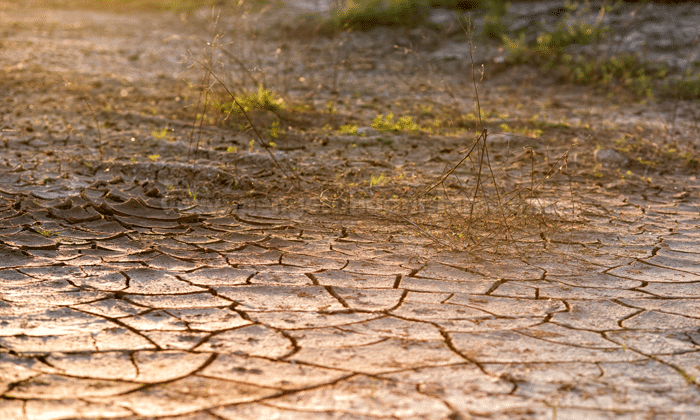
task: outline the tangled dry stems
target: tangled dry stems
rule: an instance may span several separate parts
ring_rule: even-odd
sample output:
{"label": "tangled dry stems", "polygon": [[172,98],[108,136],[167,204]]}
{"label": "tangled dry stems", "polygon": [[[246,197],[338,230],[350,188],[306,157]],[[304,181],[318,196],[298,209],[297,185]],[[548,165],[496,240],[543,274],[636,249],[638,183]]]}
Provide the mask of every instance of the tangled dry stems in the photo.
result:
{"label": "tangled dry stems", "polygon": [[[543,157],[530,148],[512,157],[509,149],[504,160],[495,161],[490,150],[489,137],[493,136],[484,126],[477,78],[474,62],[470,23],[463,27],[468,36],[472,69],[471,79],[475,96],[475,111],[481,129],[458,161],[448,165],[441,176],[420,188],[377,206],[364,203],[342,209],[333,198],[326,199],[324,186],[317,182],[302,179],[292,165],[277,159],[269,141],[265,140],[262,131],[249,115],[250,109],[240,102],[241,95],[231,90],[230,86],[215,71],[215,52],[220,35],[216,31],[216,16],[208,50],[201,59],[191,58],[192,62],[203,71],[190,139],[189,157],[200,148],[201,130],[216,86],[222,89],[231,104],[225,111],[224,121],[233,113],[243,116],[255,139],[286,179],[293,182],[292,194],[303,194],[309,191],[316,191],[318,203],[329,208],[342,224],[343,219],[361,214],[409,229],[443,247],[474,252],[487,249],[503,252],[525,237],[538,236],[543,229],[559,228],[566,218],[556,211],[557,201],[540,201],[539,192],[552,176],[563,173],[568,157],[568,150],[557,156],[552,165],[537,161]],[[240,59],[227,52],[242,69],[248,68]],[[242,91],[245,83],[239,80],[236,84]],[[529,165],[529,171],[522,170]]]}

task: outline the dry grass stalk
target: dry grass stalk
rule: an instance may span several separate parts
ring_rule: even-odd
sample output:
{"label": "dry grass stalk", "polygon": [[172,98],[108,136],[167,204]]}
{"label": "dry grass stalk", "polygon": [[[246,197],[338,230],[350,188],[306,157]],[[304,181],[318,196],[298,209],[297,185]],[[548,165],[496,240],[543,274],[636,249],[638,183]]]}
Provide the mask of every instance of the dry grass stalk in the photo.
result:
{"label": "dry grass stalk", "polygon": [[[459,161],[451,166],[434,182],[412,195],[407,202],[399,204],[386,214],[407,224],[438,244],[449,248],[474,251],[489,245],[498,244],[513,245],[520,237],[533,235],[533,227],[539,228],[552,225],[546,219],[544,206],[540,203],[540,209],[532,208],[531,201],[539,202],[537,193],[548,179],[564,168],[568,157],[568,150],[559,156],[540,179],[536,180],[535,154],[532,149],[526,149],[525,157],[529,157],[530,171],[529,188],[507,187],[507,167],[516,162],[505,160],[495,171],[488,145],[489,132],[484,127],[478,86],[483,79],[483,66],[481,72],[481,78],[478,82],[474,64],[471,30],[469,24],[464,29],[468,37],[475,105],[480,131]],[[475,180],[473,188],[459,196],[451,195],[445,182],[453,177],[458,185],[463,185],[457,173],[468,160],[471,165],[471,178]],[[439,187],[447,204],[441,212],[420,212],[414,215],[410,214],[409,207],[428,209],[438,196],[428,196]]]}

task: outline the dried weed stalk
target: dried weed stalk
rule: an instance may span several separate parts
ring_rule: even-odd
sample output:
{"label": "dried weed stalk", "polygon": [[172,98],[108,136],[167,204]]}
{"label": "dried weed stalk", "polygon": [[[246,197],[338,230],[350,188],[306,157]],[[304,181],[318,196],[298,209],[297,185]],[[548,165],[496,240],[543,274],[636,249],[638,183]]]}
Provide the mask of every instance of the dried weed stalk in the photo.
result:
{"label": "dried weed stalk", "polygon": [[[555,222],[538,195],[547,180],[557,173],[563,172],[567,162],[568,150],[556,158],[553,164],[535,165],[536,152],[528,147],[516,159],[504,161],[496,169],[489,150],[488,140],[490,135],[482,120],[481,103],[479,96],[479,85],[483,79],[483,66],[478,81],[474,61],[470,23],[464,29],[468,37],[471,66],[471,75],[475,98],[476,115],[478,115],[479,132],[458,162],[448,167],[436,181],[419,191],[387,213],[388,217],[402,221],[437,243],[452,249],[476,251],[480,249],[495,247],[498,252],[500,245],[511,246],[524,237],[536,235],[544,228],[551,228]],[[516,165],[523,167],[529,163],[530,169],[529,180],[512,180],[508,174],[508,169]],[[456,185],[460,191],[459,196],[449,192]],[[469,177],[469,181],[464,182],[459,175]],[[545,175],[537,177],[538,170]],[[419,210],[411,213],[412,208]],[[472,185],[468,189],[465,184]]]}

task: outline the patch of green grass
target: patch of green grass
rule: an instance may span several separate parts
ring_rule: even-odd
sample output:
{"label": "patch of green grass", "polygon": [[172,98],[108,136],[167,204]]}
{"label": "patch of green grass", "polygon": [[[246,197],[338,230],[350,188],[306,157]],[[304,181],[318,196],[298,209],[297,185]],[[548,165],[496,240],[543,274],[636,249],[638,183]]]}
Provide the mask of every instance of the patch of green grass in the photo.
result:
{"label": "patch of green grass", "polygon": [[606,26],[592,25],[584,21],[572,21],[562,20],[557,25],[553,31],[543,31],[538,34],[534,43],[528,44],[525,39],[525,33],[522,32],[516,36],[510,36],[504,33],[501,37],[504,47],[513,61],[518,62],[523,62],[530,61],[534,59],[540,59],[562,54],[565,47],[575,44],[580,45],[586,45],[603,40],[609,32],[610,28]]}
{"label": "patch of green grass", "polygon": [[[494,32],[494,36],[499,35],[511,63],[536,64],[550,71],[555,70],[562,79],[573,83],[611,88],[621,88],[637,96],[644,98],[652,98],[658,95],[675,97],[681,99],[700,99],[700,73],[697,68],[689,69],[680,77],[671,79],[667,78],[668,69],[663,65],[646,62],[634,55],[630,54],[594,58],[581,56],[575,57],[565,52],[566,47],[573,45],[584,45],[597,43],[609,36],[610,27],[599,24],[599,19],[590,24],[591,7],[589,3],[567,2],[566,6],[568,10],[556,24],[553,29],[540,31],[533,41],[528,42],[524,32],[512,34]],[[599,15],[609,12],[618,6],[618,2],[613,5],[604,4]],[[484,31],[488,31],[489,19],[486,20]]]}
{"label": "patch of green grass", "polygon": [[539,51],[545,54],[549,54],[559,52],[565,47],[573,44],[586,45],[597,42],[605,38],[610,31],[609,26],[600,26],[597,24],[589,24],[587,21],[577,20],[566,24],[567,17],[565,20],[559,22],[554,30],[548,33],[542,33],[538,35],[536,42],[535,48]]}
{"label": "patch of green grass", "polygon": [[689,100],[690,99],[700,99],[700,68],[691,69],[689,68],[680,78],[668,80],[663,86],[663,92],[668,95],[676,98]]}
{"label": "patch of green grass", "polygon": [[655,95],[652,82],[655,71],[651,66],[640,61],[635,55],[622,55],[608,58],[594,59],[583,57],[574,58],[567,55],[563,55],[558,66],[565,79],[572,82],[580,84],[607,86],[622,86],[639,96],[651,98]]}
{"label": "patch of green grass", "polygon": [[[481,118],[483,121],[492,120],[502,120],[510,118],[508,114],[501,114],[494,110],[490,111],[486,111],[482,109],[480,113]],[[465,115],[465,119],[473,121],[478,121],[474,113],[469,113]]]}
{"label": "patch of green grass", "polygon": [[486,38],[491,39],[500,40],[508,28],[508,23],[505,18],[509,4],[508,2],[496,0],[484,0],[483,5],[488,11],[484,21],[483,34]]}
{"label": "patch of green grass", "polygon": [[[600,41],[606,38],[610,31],[610,27],[601,25],[599,20],[604,14],[620,6],[616,5],[612,6],[604,3],[600,10],[598,19],[593,23],[589,22],[592,10],[588,0],[582,4],[576,1],[567,1],[565,5],[566,12],[562,14],[552,29],[543,28],[536,34],[534,42],[526,42],[525,30],[521,30],[516,34],[508,34],[505,30],[496,34],[509,54],[511,58],[517,61],[526,61],[531,60],[533,55],[548,56],[555,54],[561,54],[566,47],[573,44],[586,45]],[[488,25],[488,20],[484,25]]]}
{"label": "patch of green grass", "polygon": [[373,128],[381,132],[398,131],[418,131],[419,127],[415,122],[411,116],[405,116],[401,117],[396,121],[392,112],[385,116],[381,114],[375,118],[371,125]]}
{"label": "patch of green grass", "polygon": [[282,132],[279,121],[275,120],[277,121],[273,121],[271,125],[266,131],[270,139],[275,140],[277,139]]}
{"label": "patch of green grass", "polygon": [[55,231],[47,229],[44,229],[40,227],[37,230],[38,233],[45,237],[57,236],[59,234],[55,232]]}
{"label": "patch of green grass", "polygon": [[559,121],[551,121],[536,114],[528,120],[538,128],[569,128],[570,124],[563,118]]}
{"label": "patch of green grass", "polygon": [[151,133],[152,136],[157,139],[162,139],[166,137],[168,132],[168,128],[166,127],[161,130],[152,130]]}
{"label": "patch of green grass", "polygon": [[538,138],[542,136],[543,132],[541,129],[532,129],[525,127],[518,128],[516,127],[511,127],[504,123],[499,126],[502,132],[508,133],[512,133],[521,135],[525,137],[534,138]]}
{"label": "patch of green grass", "polygon": [[237,104],[232,100],[225,101],[218,106],[220,112],[227,115],[231,114],[238,115],[242,115],[243,113],[238,105],[240,105],[246,113],[255,110],[264,110],[276,112],[284,108],[284,100],[279,98],[277,94],[267,89],[260,84],[256,92],[247,92],[235,97]]}
{"label": "patch of green grass", "polygon": [[489,10],[489,16],[493,18],[493,23],[505,30],[505,24],[500,19],[507,9],[507,3],[499,0],[345,0],[339,2],[334,16],[327,24],[328,29],[353,29],[368,30],[378,26],[403,27],[414,27],[421,23],[428,15],[429,8],[440,8],[461,11],[466,11],[481,8]]}
{"label": "patch of green grass", "polygon": [[198,192],[191,190],[193,189],[188,188],[187,193],[188,197],[194,202],[196,202],[198,197]]}
{"label": "patch of green grass", "polygon": [[358,125],[348,124],[346,125],[341,125],[340,130],[341,134],[356,135],[358,134]]}
{"label": "patch of green grass", "polygon": [[370,182],[369,186],[370,185],[371,187],[376,186],[382,186],[387,184],[390,180],[383,174],[378,175],[380,176],[371,175]]}
{"label": "patch of green grass", "polygon": [[433,105],[431,104],[418,104],[419,109],[421,114],[428,116],[433,116]]}
{"label": "patch of green grass", "polygon": [[421,9],[424,9],[426,5],[423,1],[415,0],[345,0],[336,10],[332,25],[338,28],[352,28],[364,30],[368,30],[378,26],[407,26],[412,27],[417,25],[421,19]]}

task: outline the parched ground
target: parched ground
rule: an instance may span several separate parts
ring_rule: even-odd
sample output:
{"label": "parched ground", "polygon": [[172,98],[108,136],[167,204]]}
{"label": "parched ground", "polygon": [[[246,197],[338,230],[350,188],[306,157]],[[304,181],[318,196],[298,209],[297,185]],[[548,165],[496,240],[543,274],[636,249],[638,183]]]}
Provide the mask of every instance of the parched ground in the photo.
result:
{"label": "parched ground", "polygon": [[[0,419],[242,419],[697,418],[700,413],[700,250],[698,192],[700,108],[696,100],[670,95],[644,96],[621,80],[595,85],[574,85],[556,68],[517,62],[478,31],[485,18],[476,11],[473,44],[452,12],[432,11],[428,23],[418,27],[327,32],[305,4],[229,6],[214,10],[75,9],[59,2],[0,2]],[[605,43],[568,47],[572,55],[592,58],[630,52],[667,70],[654,86],[697,69],[700,9],[692,3],[671,6],[626,4],[599,18],[613,29]],[[515,26],[551,25],[560,13],[560,3],[518,2],[509,10]],[[258,85],[270,92],[270,110],[251,109],[246,117],[231,107],[227,90],[239,98],[258,95]]]}

